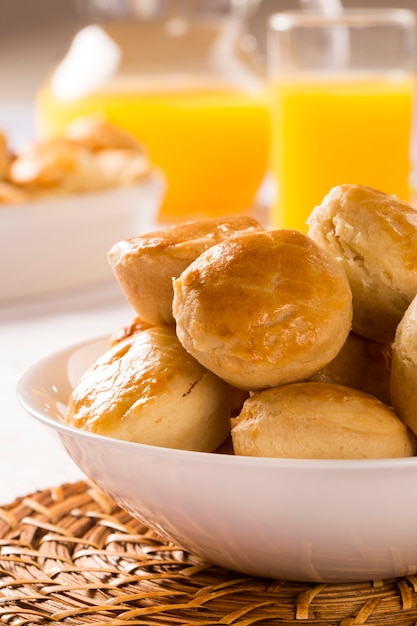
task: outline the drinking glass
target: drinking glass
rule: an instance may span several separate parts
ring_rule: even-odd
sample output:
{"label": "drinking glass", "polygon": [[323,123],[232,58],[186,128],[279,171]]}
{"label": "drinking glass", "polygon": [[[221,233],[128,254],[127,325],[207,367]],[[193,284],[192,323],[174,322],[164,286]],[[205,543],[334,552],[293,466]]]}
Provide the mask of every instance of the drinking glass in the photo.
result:
{"label": "drinking glass", "polygon": [[398,196],[407,202],[412,200],[412,154],[413,121],[415,104],[416,14],[408,9],[347,9],[333,14],[304,11],[273,14],[268,21],[267,42],[267,68],[271,99],[272,135],[271,169],[277,185],[276,199],[271,210],[271,226],[277,228],[294,228],[306,232],[306,218],[332,187],[341,184],[363,184]]}

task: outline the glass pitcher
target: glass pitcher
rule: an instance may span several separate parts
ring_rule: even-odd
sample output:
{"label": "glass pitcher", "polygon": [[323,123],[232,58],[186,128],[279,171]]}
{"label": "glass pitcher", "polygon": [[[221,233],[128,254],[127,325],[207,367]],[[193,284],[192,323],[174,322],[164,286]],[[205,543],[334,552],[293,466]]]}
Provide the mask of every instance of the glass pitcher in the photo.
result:
{"label": "glass pitcher", "polygon": [[39,89],[36,106],[38,128],[41,136],[50,137],[60,133],[65,125],[75,117],[104,112],[108,120],[134,133],[147,148],[153,164],[165,171],[167,191],[161,211],[162,220],[228,215],[248,211],[253,205],[254,199],[268,169],[270,122],[263,66],[257,55],[253,37],[247,29],[247,20],[258,0],[137,0],[125,1],[91,0],[87,3],[90,22],[76,34],[66,55]]}

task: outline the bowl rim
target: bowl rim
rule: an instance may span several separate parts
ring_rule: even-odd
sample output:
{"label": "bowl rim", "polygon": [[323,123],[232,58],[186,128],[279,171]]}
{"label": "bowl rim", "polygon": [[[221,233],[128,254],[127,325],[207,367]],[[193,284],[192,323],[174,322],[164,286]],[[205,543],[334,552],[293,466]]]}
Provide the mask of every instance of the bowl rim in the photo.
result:
{"label": "bowl rim", "polygon": [[[78,214],[82,215],[86,208],[92,200],[99,200],[103,197],[108,198],[116,197],[120,195],[137,194],[139,190],[145,193],[165,191],[165,179],[161,169],[153,168],[145,175],[137,180],[127,184],[73,191],[62,191],[46,193],[26,200],[22,202],[13,204],[7,203],[3,205],[1,210],[2,220],[13,218],[16,214],[19,218],[23,216],[36,214],[37,219],[40,213],[45,213],[46,217],[57,214],[57,203],[60,211],[67,211],[76,218]],[[117,212],[118,208],[112,212]]]}
{"label": "bowl rim", "polygon": [[30,397],[36,387],[35,380],[39,370],[58,361],[66,362],[71,355],[83,348],[109,340],[111,335],[101,335],[66,346],[47,355],[37,361],[27,368],[17,381],[16,392],[18,401],[29,415],[45,426],[51,428],[59,434],[69,436],[92,442],[96,441],[101,445],[113,448],[117,447],[128,450],[134,449],[148,455],[154,455],[186,460],[192,462],[204,461],[210,463],[239,466],[290,469],[302,471],[327,472],[366,471],[370,472],[392,470],[417,469],[417,456],[407,457],[367,459],[310,459],[242,456],[211,452],[205,452],[168,448],[124,440],[89,432],[61,422],[54,418],[43,413],[31,403]]}

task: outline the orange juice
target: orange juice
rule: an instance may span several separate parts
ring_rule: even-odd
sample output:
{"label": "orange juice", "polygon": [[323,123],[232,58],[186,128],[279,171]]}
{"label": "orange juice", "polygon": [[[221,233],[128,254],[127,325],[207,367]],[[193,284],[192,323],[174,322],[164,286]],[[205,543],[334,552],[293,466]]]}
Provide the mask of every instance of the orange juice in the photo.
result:
{"label": "orange juice", "polygon": [[290,78],[271,84],[271,106],[273,121],[273,143],[272,170],[276,177],[278,189],[276,203],[272,211],[271,221],[274,227],[294,228],[307,232],[306,219],[332,187],[339,184],[363,184],[397,195],[408,202],[411,198],[411,149],[413,105],[415,87],[414,80],[408,76],[394,76],[390,78],[357,76],[350,78],[331,79],[315,78]]}
{"label": "orange juice", "polygon": [[61,132],[68,122],[78,116],[104,112],[110,122],[120,125],[135,134],[148,149],[152,163],[165,172],[168,191],[160,214],[167,219],[195,216],[212,216],[242,212],[249,209],[268,167],[270,131],[270,122],[267,95],[265,91],[255,93],[223,89],[148,91],[119,93],[100,91],[70,102],[57,101],[48,85],[39,90],[37,104],[38,125],[42,136],[52,136]]}

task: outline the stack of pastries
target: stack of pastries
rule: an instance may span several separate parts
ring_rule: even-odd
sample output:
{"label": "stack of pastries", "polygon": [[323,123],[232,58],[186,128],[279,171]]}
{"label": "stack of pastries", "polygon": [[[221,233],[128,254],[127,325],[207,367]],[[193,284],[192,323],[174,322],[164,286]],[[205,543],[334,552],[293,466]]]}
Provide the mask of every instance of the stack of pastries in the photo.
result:
{"label": "stack of pastries", "polygon": [[394,196],[360,185],[341,185],[332,189],[308,219],[308,235],[292,230],[267,230],[253,218],[243,216],[188,222],[114,244],[107,257],[126,299],[135,311],[131,322],[114,333],[107,351],[88,369],[72,392],[66,416],[67,423],[95,433],[141,443],[188,450],[265,457],[347,459],[404,457],[416,455],[417,411],[414,400],[417,383],[417,210]]}
{"label": "stack of pastries", "polygon": [[150,173],[151,166],[148,154],[141,143],[129,132],[111,123],[102,116],[94,115],[75,119],[65,128],[62,135],[46,140],[39,140],[24,147],[17,153],[11,149],[6,135],[0,131],[0,205],[15,205],[50,196],[106,189],[132,184],[142,179]]}

